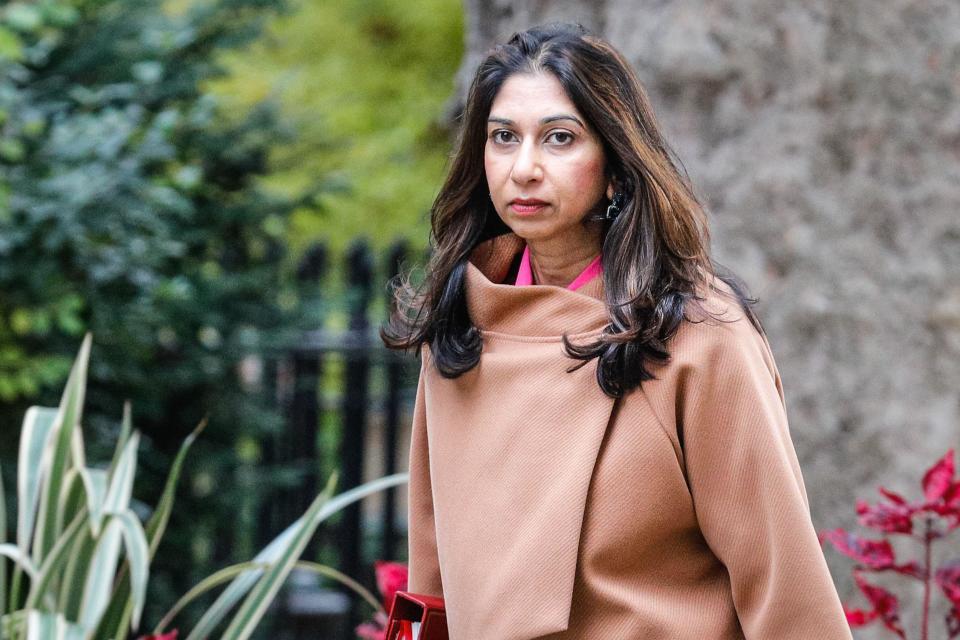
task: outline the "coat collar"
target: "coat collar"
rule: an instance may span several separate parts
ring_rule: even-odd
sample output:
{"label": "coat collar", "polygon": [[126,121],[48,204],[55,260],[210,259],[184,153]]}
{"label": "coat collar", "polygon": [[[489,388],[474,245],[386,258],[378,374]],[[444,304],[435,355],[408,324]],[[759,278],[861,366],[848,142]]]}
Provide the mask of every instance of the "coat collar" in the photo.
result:
{"label": "coat collar", "polygon": [[534,285],[519,287],[504,282],[513,261],[525,246],[524,240],[513,233],[506,233],[483,242],[472,251],[467,264],[466,286],[467,304],[472,322],[481,330],[528,336],[559,336],[565,333],[571,334],[594,333],[602,329],[608,322],[602,277],[596,277],[574,291],[553,285]]}

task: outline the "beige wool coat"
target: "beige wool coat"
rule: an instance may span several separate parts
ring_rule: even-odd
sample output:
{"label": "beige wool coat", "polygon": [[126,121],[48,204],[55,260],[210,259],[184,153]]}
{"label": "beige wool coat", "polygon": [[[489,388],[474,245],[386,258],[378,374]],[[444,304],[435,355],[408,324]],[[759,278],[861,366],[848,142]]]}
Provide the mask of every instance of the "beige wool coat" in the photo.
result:
{"label": "beige wool coat", "polygon": [[781,380],[766,338],[755,330],[734,300],[709,293],[709,309],[726,310],[725,323],[685,321],[670,343],[671,361],[651,368],[656,377],[617,401],[602,393],[595,379],[596,360],[569,374],[566,369],[578,362],[565,356],[560,336],[567,331],[576,342],[607,324],[601,277],[574,291],[546,284],[520,287],[502,283],[524,240],[510,233],[482,243],[471,255],[466,286],[469,314],[483,336],[480,364],[456,379],[445,379],[434,369],[428,347],[422,349],[409,459],[409,591],[444,597],[451,640],[736,640],[852,640],[850,631],[812,523],[802,475],[789,431]]}

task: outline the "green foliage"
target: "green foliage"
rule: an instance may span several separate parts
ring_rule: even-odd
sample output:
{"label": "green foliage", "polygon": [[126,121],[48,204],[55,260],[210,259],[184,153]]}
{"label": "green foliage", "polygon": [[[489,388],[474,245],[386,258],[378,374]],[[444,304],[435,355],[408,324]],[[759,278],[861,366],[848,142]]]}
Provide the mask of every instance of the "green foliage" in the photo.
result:
{"label": "green foliage", "polygon": [[399,235],[406,235],[415,246],[426,246],[428,211],[442,179],[450,142],[443,109],[453,90],[453,78],[463,53],[463,10],[458,0],[419,0],[411,2],[392,0],[300,0],[287,14],[271,21],[265,36],[245,50],[234,52],[224,59],[232,75],[212,86],[216,93],[239,107],[278,94],[284,115],[296,124],[297,136],[291,144],[275,149],[271,159],[274,170],[267,184],[285,194],[322,181],[332,188],[321,197],[322,212],[299,208],[293,219],[289,240],[295,253],[320,236],[328,238],[335,253],[339,253],[350,239],[365,234],[379,250]]}
{"label": "green foliage", "polygon": [[[248,45],[278,3],[271,0],[209,0],[170,14],[151,0],[40,0],[0,6],[0,291],[0,420],[13,421],[31,403],[50,404],[51,394],[69,370],[73,346],[85,330],[99,335],[90,376],[97,383],[87,400],[91,452],[98,456],[117,427],[115,419],[125,398],[132,400],[143,435],[138,478],[143,495],[156,497],[188,426],[209,415],[208,435],[197,446],[198,464],[190,479],[193,492],[184,496],[185,512],[171,515],[172,535],[163,543],[173,550],[159,558],[152,602],[182,591],[213,565],[250,546],[249,534],[230,518],[251,492],[232,480],[253,467],[237,455],[282,423],[270,400],[240,387],[236,370],[245,357],[285,344],[304,321],[299,293],[287,271],[285,243],[292,211],[306,208],[320,196],[322,184],[297,193],[266,192],[260,185],[271,149],[292,138],[268,101],[225,116],[220,100],[203,87],[224,72],[216,60],[223,50]],[[256,470],[255,486],[266,487],[275,481],[271,470]],[[10,462],[15,442],[0,439],[0,459]]]}
{"label": "green foliage", "polygon": [[[0,627],[5,638],[47,638],[58,627],[68,636],[89,637],[96,630],[109,604],[114,578],[122,553],[130,578],[121,597],[130,601],[132,622],[136,627],[145,603],[150,550],[145,529],[131,509],[131,494],[136,469],[139,434],[127,432],[118,444],[115,464],[108,470],[88,468],[80,422],[83,408],[90,348],[89,334],[82,345],[57,410],[33,406],[26,414],[21,432],[17,499],[18,509],[17,545],[6,545],[15,564],[8,600],[0,601]],[[27,574],[29,589],[24,588],[23,573]]]}
{"label": "green foliage", "polygon": [[[173,510],[174,492],[187,452],[204,423],[185,439],[170,471],[162,497],[144,526],[131,507],[140,436],[132,427],[127,407],[111,465],[105,469],[88,466],[81,423],[91,343],[91,335],[86,335],[57,409],[30,407],[24,419],[21,433],[17,488],[18,523],[15,544],[0,543],[0,593],[7,594],[7,557],[14,563],[8,598],[0,596],[0,637],[22,640],[125,638],[138,629],[146,600],[149,567]],[[328,567],[298,560],[319,525],[332,514],[370,494],[406,482],[406,473],[382,478],[334,497],[335,472],[305,514],[270,543],[253,561],[226,568],[205,579],[176,604],[154,630],[158,635],[187,602],[229,580],[231,584],[188,636],[188,640],[205,638],[225,622],[224,638],[243,640],[250,638],[291,570],[296,566],[340,581],[380,608],[375,599],[356,582]]]}
{"label": "green foliage", "polygon": [[[0,15],[0,52],[0,121],[0,285],[5,293],[0,303],[0,401],[33,396],[66,374],[68,345],[86,329],[98,330],[108,354],[96,376],[127,386],[158,386],[154,373],[146,380],[144,363],[163,363],[171,384],[185,391],[228,372],[239,353],[263,342],[262,330],[280,327],[288,320],[283,307],[297,296],[277,279],[288,215],[297,202],[263,193],[254,182],[264,171],[269,147],[285,140],[268,106],[261,106],[227,126],[220,126],[219,104],[199,86],[220,72],[210,59],[221,47],[239,45],[254,36],[256,0],[221,0],[175,18],[162,15],[154,3],[143,0],[69,2],[49,0],[35,4],[9,4]],[[166,399],[162,393],[144,408],[155,416]]]}
{"label": "green foliage", "polygon": [[[68,373],[75,343],[85,331],[97,334],[86,414],[91,457],[103,458],[119,427],[114,417],[129,397],[140,431],[137,492],[155,503],[189,425],[210,416],[205,438],[194,446],[198,463],[188,473],[182,511],[170,513],[170,531],[154,564],[144,616],[158,616],[154,603],[169,601],[212,569],[251,551],[257,490],[279,483],[282,470],[258,468],[259,442],[282,424],[270,397],[241,387],[236,370],[248,355],[286,346],[302,326],[320,321],[292,280],[287,242],[296,250],[323,234],[331,238],[334,256],[356,232],[372,236],[378,248],[405,230],[414,241],[426,239],[425,215],[439,182],[448,145],[447,132],[438,124],[462,47],[461,10],[456,0],[425,0],[417,4],[383,0],[304,0],[284,15],[277,0],[172,0],[165,5],[147,0],[27,0],[0,5],[0,303],[0,421],[14,422],[30,404],[53,405],[56,388]],[[107,486],[102,474],[92,473],[89,481],[73,479],[72,500],[87,486]],[[16,442],[0,438],[0,460],[9,469]],[[147,506],[134,499],[129,508],[142,515]],[[86,540],[80,550],[92,555],[96,548]],[[37,619],[32,624],[60,624],[59,620]],[[288,470],[284,481],[296,484],[296,474]]]}

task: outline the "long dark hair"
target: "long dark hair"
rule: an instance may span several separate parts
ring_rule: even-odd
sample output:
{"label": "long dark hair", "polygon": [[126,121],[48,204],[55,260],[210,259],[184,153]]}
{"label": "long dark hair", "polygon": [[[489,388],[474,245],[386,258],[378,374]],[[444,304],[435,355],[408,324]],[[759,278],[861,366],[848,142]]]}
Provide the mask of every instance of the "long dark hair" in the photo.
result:
{"label": "long dark hair", "polygon": [[431,256],[421,285],[414,287],[408,273],[391,281],[396,306],[379,334],[389,348],[416,349],[428,342],[437,369],[444,377],[457,377],[478,364],[482,348],[481,334],[468,315],[464,283],[468,258],[477,244],[509,230],[497,214],[488,195],[484,164],[487,119],[493,100],[506,79],[516,73],[552,73],[601,141],[606,157],[607,173],[624,197],[621,213],[604,230],[602,267],[609,324],[593,341],[577,345],[562,337],[567,355],[581,361],[573,370],[597,357],[597,381],[604,392],[617,398],[653,376],[644,364],[649,360],[667,361],[667,342],[678,330],[688,304],[710,314],[701,304],[706,285],[724,293],[711,282],[715,275],[729,285],[753,326],[764,333],[742,282],[711,259],[706,211],[695,194],[681,162],[665,142],[645,91],[628,63],[610,44],[576,24],[554,23],[515,33],[506,44],[495,46],[479,66],[468,93],[463,119],[449,171],[431,210]]}

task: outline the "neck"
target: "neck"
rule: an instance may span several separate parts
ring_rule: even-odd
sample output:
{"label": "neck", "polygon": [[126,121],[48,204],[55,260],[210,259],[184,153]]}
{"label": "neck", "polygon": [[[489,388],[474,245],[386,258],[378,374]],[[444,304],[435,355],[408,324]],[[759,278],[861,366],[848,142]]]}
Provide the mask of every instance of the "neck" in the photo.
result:
{"label": "neck", "polygon": [[530,250],[531,268],[534,284],[551,285],[565,287],[579,275],[601,251],[600,226],[589,223],[580,234],[568,234],[559,238],[534,239],[526,240]]}

